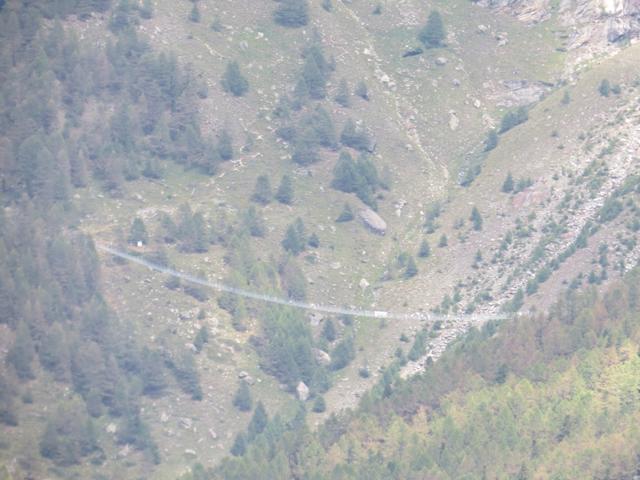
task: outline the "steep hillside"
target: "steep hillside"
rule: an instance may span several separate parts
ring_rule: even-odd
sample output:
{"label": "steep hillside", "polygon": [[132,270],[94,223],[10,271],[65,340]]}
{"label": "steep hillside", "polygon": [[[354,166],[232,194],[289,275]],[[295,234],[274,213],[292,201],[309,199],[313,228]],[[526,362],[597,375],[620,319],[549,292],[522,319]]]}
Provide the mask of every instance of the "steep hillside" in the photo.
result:
{"label": "steep hillside", "polygon": [[551,314],[522,318],[476,330],[452,347],[434,366],[408,382],[383,380],[362,402],[358,410],[330,420],[315,435],[290,422],[274,419],[241,457],[227,459],[220,468],[206,472],[197,467],[189,478],[337,478],[413,479],[430,478],[574,478],[576,473],[589,478],[631,478],[638,473],[638,432],[634,421],[638,416],[638,337],[637,312],[638,274],[636,270],[599,297],[593,288],[578,296],[573,292],[553,307]]}
{"label": "steep hillside", "polygon": [[[426,213],[449,195],[450,186],[472,177],[483,157],[483,142],[487,131],[499,122],[502,109],[535,101],[557,78],[563,66],[550,25],[530,29],[504,16],[497,18],[488,11],[465,4],[431,5],[442,9],[448,34],[447,47],[404,59],[402,54],[420,45],[415,36],[431,8],[418,2],[387,6],[381,15],[372,15],[375,5],[335,3],[330,13],[318,6],[311,9],[310,26],[293,31],[272,25],[270,4],[253,13],[233,5],[201,3],[199,23],[189,21],[190,7],[158,4],[151,20],[143,25],[154,44],[171,46],[179,57],[192,62],[209,86],[208,97],[201,102],[201,113],[214,131],[226,124],[237,142],[250,144],[216,179],[202,183],[193,175],[165,175],[164,186],[145,185],[135,186],[141,198],[120,199],[122,215],[112,221],[126,231],[135,208],[148,219],[158,210],[171,212],[187,197],[194,211],[200,209],[209,219],[223,214],[231,218],[248,205],[256,177],[268,173],[274,190],[281,175],[287,173],[294,179],[296,199],[292,206],[267,205],[262,211],[268,235],[253,240],[259,251],[278,255],[287,224],[298,215],[319,237],[321,246],[301,266],[309,283],[307,297],[316,302],[359,305],[386,310],[428,310],[447,293],[446,284],[435,279],[428,295],[406,286],[397,260],[417,253]],[[321,161],[301,168],[290,160],[291,150],[275,137],[284,122],[273,115],[279,98],[292,92],[303,61],[301,51],[318,34],[326,57],[335,59],[336,66],[327,85],[329,98],[321,102],[335,120],[337,134],[346,119],[364,120],[376,143],[373,158],[379,173],[387,171],[390,190],[375,202],[388,227],[385,238],[373,235],[356,222],[334,224],[346,200],[357,213],[362,205],[358,199],[331,189],[332,173],[339,153],[325,150]],[[417,325],[395,325],[383,332],[369,321],[357,326],[363,333],[355,338],[364,354],[329,396],[338,408],[352,403],[369,382],[359,378],[356,371],[368,362],[372,372],[391,359],[401,333],[415,331]],[[220,82],[227,60],[238,60],[251,86],[247,95],[238,98],[224,93]],[[343,77],[351,88],[364,79],[369,90],[368,101],[352,94],[348,109],[331,101]],[[203,269],[197,258],[208,258],[218,279],[224,279],[225,267],[213,252],[188,260],[182,255],[171,260],[193,272]],[[399,305],[386,289],[402,289],[407,305]],[[517,53],[525,47],[537,61],[523,61]],[[109,216],[97,213],[103,231],[115,209],[109,208]],[[156,200],[168,187],[173,194],[164,200]],[[215,19],[221,24],[216,32],[209,27]],[[384,355],[379,355],[380,341],[384,342]],[[436,240],[430,243],[436,260]],[[215,113],[233,111],[234,115]]]}
{"label": "steep hillside", "polygon": [[[300,412],[282,422],[316,428],[333,413],[355,406],[372,386],[427,369],[464,330],[481,325],[488,315],[549,309],[562,290],[604,285],[637,265],[640,221],[637,204],[638,45],[629,45],[636,34],[634,2],[596,7],[597,2],[319,1],[286,0],[277,2],[156,0],[140,2],[6,2],[1,11],[5,41],[2,50],[2,195],[10,228],[0,258],[8,279],[0,278],[7,300],[22,306],[9,318],[2,317],[2,348],[9,360],[0,372],[8,387],[0,405],[18,416],[0,450],[0,459],[15,476],[176,478],[197,461],[211,468],[240,444],[255,439],[264,412]],[[98,266],[92,241],[215,282],[296,301],[423,315],[397,321],[312,314],[237,298],[156,273],[100,250]],[[57,308],[58,291],[84,270],[96,277],[85,299],[60,298],[60,316],[42,321],[37,311]],[[45,336],[50,330],[62,338],[58,365],[47,364]],[[35,375],[21,376],[15,364],[15,350],[22,342]],[[67,418],[81,410],[83,427],[67,430],[54,417]],[[38,258],[39,278],[25,283],[21,271],[34,272],[28,257]],[[56,254],[72,266],[72,273],[55,269]],[[20,234],[35,238],[29,249],[18,248]],[[56,278],[50,294],[38,293],[50,277]],[[67,438],[70,454],[50,446]],[[620,36],[609,36],[618,20],[625,25]],[[37,233],[22,234],[21,219]],[[104,338],[93,328],[105,321]],[[359,216],[368,208],[369,228]],[[427,313],[442,315],[437,322],[427,320]],[[113,389],[127,393],[115,402]],[[98,365],[85,373],[82,362]]]}

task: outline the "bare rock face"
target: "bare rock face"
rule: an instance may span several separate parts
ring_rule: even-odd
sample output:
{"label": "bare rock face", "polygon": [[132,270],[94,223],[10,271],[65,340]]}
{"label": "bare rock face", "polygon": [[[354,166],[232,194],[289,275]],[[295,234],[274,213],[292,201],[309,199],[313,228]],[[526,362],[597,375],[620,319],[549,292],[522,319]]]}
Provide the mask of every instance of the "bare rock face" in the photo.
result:
{"label": "bare rock face", "polygon": [[560,17],[563,24],[574,29],[574,34],[569,45],[569,49],[574,49],[588,44],[596,47],[618,43],[624,40],[636,39],[640,34],[640,0],[564,0],[561,5],[560,12]]}
{"label": "bare rock face", "polygon": [[526,106],[538,102],[547,92],[551,90],[552,85],[537,81],[519,80],[506,80],[501,83],[502,89],[495,95],[495,99],[498,105],[509,108],[517,106]]}
{"label": "bare rock face", "polygon": [[488,7],[503,12],[511,14],[520,20],[527,23],[537,23],[545,20],[550,17],[550,0],[480,0],[475,3],[481,6]]}
{"label": "bare rock face", "polygon": [[[573,30],[567,45],[568,51],[586,47],[599,51],[624,40],[632,40],[640,37],[640,0],[561,0],[558,11],[558,16],[561,24]],[[498,12],[510,14],[526,23],[535,23],[547,20],[554,13],[552,2],[548,0],[477,0],[478,5],[493,9]]]}

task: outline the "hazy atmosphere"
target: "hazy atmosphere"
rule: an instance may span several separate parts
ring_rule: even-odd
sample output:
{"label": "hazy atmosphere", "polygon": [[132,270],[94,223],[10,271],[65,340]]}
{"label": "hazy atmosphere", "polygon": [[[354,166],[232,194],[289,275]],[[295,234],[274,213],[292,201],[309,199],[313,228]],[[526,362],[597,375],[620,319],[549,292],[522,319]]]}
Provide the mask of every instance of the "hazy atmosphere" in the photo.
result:
{"label": "hazy atmosphere", "polygon": [[640,0],[0,0],[0,480],[78,479],[249,480],[640,479],[640,34]]}

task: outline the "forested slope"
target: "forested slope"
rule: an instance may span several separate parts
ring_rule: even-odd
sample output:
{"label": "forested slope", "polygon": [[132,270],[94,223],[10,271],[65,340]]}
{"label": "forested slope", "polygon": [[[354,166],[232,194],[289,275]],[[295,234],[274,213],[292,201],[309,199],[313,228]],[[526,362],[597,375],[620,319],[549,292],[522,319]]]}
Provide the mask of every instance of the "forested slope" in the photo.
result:
{"label": "forested slope", "polygon": [[[127,444],[145,455],[139,457],[141,471],[160,460],[158,449],[140,415],[139,397],[161,395],[173,371],[184,389],[196,395],[199,382],[189,357],[174,359],[157,349],[141,345],[130,322],[119,319],[110,309],[102,295],[101,269],[92,239],[77,229],[83,206],[74,201],[75,191],[97,181],[107,193],[118,196],[126,179],[158,176],[158,159],[168,158],[208,172],[214,170],[219,159],[217,149],[199,136],[197,115],[189,100],[196,95],[193,79],[169,56],[155,54],[144,40],[138,38],[129,23],[144,17],[144,9],[133,8],[112,12],[110,26],[114,36],[101,48],[88,45],[61,25],[71,14],[80,18],[109,11],[108,2],[9,2],[1,10],[0,146],[2,162],[2,208],[0,212],[0,257],[1,347],[7,358],[0,371],[0,419],[3,423],[2,458],[16,457],[17,478],[42,478],[48,462],[60,468],[104,463],[108,451]],[[109,418],[118,434],[105,436],[103,427]],[[105,113],[112,111],[111,120],[105,123]]]}
{"label": "forested slope", "polygon": [[584,478],[634,478],[638,473],[638,434],[640,371],[640,329],[637,321],[639,312],[640,275],[635,271],[600,295],[592,288],[578,294],[569,292],[546,315],[517,317],[500,325],[488,324],[481,330],[473,330],[424,373],[408,381],[393,380],[391,375],[363,399],[358,410],[331,419],[316,433],[310,433],[296,418],[272,421],[247,447],[246,452],[207,474],[196,468],[193,478],[335,478],[415,479],[430,478],[575,478],[577,472]]}

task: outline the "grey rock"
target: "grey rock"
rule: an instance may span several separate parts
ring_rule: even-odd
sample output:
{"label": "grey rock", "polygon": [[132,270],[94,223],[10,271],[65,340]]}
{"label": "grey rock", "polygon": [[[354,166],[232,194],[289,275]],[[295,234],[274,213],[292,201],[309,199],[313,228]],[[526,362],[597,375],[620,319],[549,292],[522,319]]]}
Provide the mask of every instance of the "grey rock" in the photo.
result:
{"label": "grey rock", "polygon": [[387,228],[387,224],[377,213],[370,209],[360,210],[359,215],[366,227],[367,227],[372,231],[380,235],[385,235]]}
{"label": "grey rock", "polygon": [[309,397],[309,393],[310,393],[309,389],[305,383],[301,381],[300,381],[296,389],[297,395],[299,400],[303,402],[305,402]]}
{"label": "grey rock", "polygon": [[331,361],[331,356],[326,352],[320,349],[314,349],[313,351],[315,360],[322,366],[326,366],[330,365]]}

